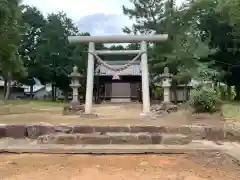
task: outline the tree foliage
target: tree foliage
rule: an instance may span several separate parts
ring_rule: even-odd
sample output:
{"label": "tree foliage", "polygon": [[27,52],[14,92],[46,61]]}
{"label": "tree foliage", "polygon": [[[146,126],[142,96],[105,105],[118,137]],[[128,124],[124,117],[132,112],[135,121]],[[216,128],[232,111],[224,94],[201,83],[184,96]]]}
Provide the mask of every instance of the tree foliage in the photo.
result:
{"label": "tree foliage", "polygon": [[239,52],[240,4],[238,0],[189,0],[180,6],[176,6],[174,0],[160,1],[134,0],[130,0],[134,8],[128,8],[123,6],[123,13],[135,21],[132,27],[124,28],[125,33],[145,34],[148,33],[169,33],[169,39],[163,43],[157,43],[149,47],[150,53],[149,59],[151,60],[150,65],[151,72],[157,76],[162,72],[164,67],[168,66],[172,74],[174,75],[172,83],[173,86],[179,83],[189,82],[193,78],[197,79],[226,82],[229,86],[234,85],[237,89],[237,94],[236,98],[240,100],[240,84],[238,78],[240,74]]}
{"label": "tree foliage", "polygon": [[[179,84],[186,84],[193,79],[204,81],[224,82],[230,86],[234,85],[237,89],[236,94],[236,99],[240,99],[240,82],[238,78],[240,74],[239,52],[240,46],[239,40],[240,34],[240,4],[238,0],[187,0],[181,6],[177,6],[174,0],[129,0],[133,7],[123,6],[123,13],[134,21],[133,26],[123,28],[124,32],[130,34],[153,34],[168,33],[169,39],[165,42],[149,44],[148,48],[149,52],[149,68],[151,72],[151,77],[158,81],[159,74],[163,72],[164,67],[169,67],[171,73],[174,74],[172,83],[173,89]],[[68,76],[71,72],[74,65],[77,65],[80,73],[84,76],[82,79],[82,91],[85,91],[85,83],[87,60],[87,44],[70,45],[67,40],[68,35],[72,35],[91,36],[88,32],[80,33],[77,26],[74,23],[64,12],[57,12],[50,14],[46,17],[37,8],[24,5],[20,5],[20,0],[0,0],[0,66],[1,74],[7,81],[17,80],[21,82],[32,86],[34,83],[33,79],[38,78],[43,84],[50,83],[59,88],[65,92],[69,91],[69,80]],[[116,46],[106,47],[102,44],[96,44],[96,49],[110,49],[114,50],[133,49],[139,49],[139,44],[130,44],[126,47],[122,46]],[[101,56],[105,60],[130,60],[132,56],[120,55],[118,56]]]}
{"label": "tree foliage", "polygon": [[11,85],[13,78],[17,78],[20,76],[24,76],[25,74],[25,68],[24,68],[22,60],[19,54],[18,48],[20,41],[21,28],[20,23],[21,16],[20,13],[21,13],[20,8],[20,1],[18,0],[0,0],[0,40],[1,38],[0,45],[0,67],[2,74],[2,75],[8,82],[8,86],[6,89],[5,98],[8,99],[10,95],[10,91]]}
{"label": "tree foliage", "polygon": [[36,7],[32,7],[23,5],[21,11],[21,26],[23,27],[23,31],[21,35],[21,40],[19,48],[19,52],[22,58],[25,68],[26,66],[27,72],[27,76],[20,79],[20,82],[31,86],[30,90],[31,96],[32,98],[33,96],[33,85],[35,84],[34,77],[37,77],[40,72],[37,68],[41,66],[41,63],[37,63],[36,58],[38,54],[37,48],[39,45],[40,41],[40,37],[46,22],[43,15]]}

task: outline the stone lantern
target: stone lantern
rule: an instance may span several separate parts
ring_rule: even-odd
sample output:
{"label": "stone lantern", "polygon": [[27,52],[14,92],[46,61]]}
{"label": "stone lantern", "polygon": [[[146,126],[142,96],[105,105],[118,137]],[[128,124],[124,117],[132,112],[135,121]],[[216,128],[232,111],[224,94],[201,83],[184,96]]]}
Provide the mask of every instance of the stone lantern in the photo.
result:
{"label": "stone lantern", "polygon": [[171,102],[170,95],[171,91],[170,93],[171,83],[172,76],[169,72],[169,68],[167,67],[164,68],[164,73],[161,75],[162,79],[162,85],[164,93],[164,98],[163,103],[169,103]]}
{"label": "stone lantern", "polygon": [[82,75],[78,72],[78,68],[79,67],[75,66],[73,68],[73,72],[68,76],[71,78],[71,82],[70,86],[72,89],[72,101],[69,103],[73,106],[80,105],[79,98],[79,94],[78,90],[81,85],[80,86],[79,80],[81,76],[82,78]]}
{"label": "stone lantern", "polygon": [[64,107],[63,112],[64,115],[76,115],[82,112],[84,108],[80,105],[79,98],[79,94],[78,90],[81,85],[80,86],[79,80],[82,76],[79,72],[78,74],[78,70],[77,66],[74,66],[73,68],[73,72],[68,76],[71,78],[71,82],[70,86],[72,89],[72,100],[69,104]]}
{"label": "stone lantern", "polygon": [[170,90],[171,86],[172,76],[169,72],[169,68],[165,66],[163,74],[161,76],[161,82],[163,90],[164,97],[162,104],[160,106],[156,106],[152,108],[152,112],[158,117],[165,115],[171,112],[176,112],[178,110],[177,105],[174,105],[171,101],[170,95],[171,91]]}

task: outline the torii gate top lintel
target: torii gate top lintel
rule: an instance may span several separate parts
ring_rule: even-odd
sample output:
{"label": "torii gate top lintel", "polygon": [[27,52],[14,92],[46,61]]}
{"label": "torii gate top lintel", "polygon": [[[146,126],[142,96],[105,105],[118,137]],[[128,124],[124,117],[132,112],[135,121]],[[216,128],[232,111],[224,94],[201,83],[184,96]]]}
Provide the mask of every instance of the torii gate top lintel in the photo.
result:
{"label": "torii gate top lintel", "polygon": [[148,42],[158,42],[165,41],[168,39],[168,35],[166,34],[160,34],[162,35],[157,34],[155,35],[121,35],[103,36],[69,36],[68,39],[69,43],[87,43],[91,42],[98,43],[139,43],[143,41]]}

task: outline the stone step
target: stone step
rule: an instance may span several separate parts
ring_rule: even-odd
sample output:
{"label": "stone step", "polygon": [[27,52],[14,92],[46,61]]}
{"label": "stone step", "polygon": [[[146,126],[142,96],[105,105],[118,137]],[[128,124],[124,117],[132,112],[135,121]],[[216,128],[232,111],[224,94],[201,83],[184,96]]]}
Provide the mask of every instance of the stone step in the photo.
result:
{"label": "stone step", "polygon": [[61,124],[55,125],[43,123],[38,124],[0,124],[0,138],[10,137],[11,138],[20,138],[18,139],[25,138],[36,139],[40,136],[48,134],[60,133],[77,134],[86,134],[99,133],[104,134],[109,132],[128,133],[165,133],[169,134],[173,133],[186,135],[191,137],[196,140],[224,141],[235,141],[240,142],[240,129],[235,128],[212,126],[193,125],[171,126],[164,125],[160,126],[131,125],[129,126],[106,126],[84,125],[75,125]]}
{"label": "stone step", "polygon": [[186,136],[181,134],[177,134],[155,133],[126,133],[122,132],[124,133],[107,133],[103,134],[99,133],[83,134],[77,134],[79,133],[72,134],[58,133],[40,136],[37,141],[38,144],[65,144],[69,145],[80,144],[134,144],[132,145],[141,144],[154,144],[179,145],[188,144],[192,142],[192,138],[190,136]]}

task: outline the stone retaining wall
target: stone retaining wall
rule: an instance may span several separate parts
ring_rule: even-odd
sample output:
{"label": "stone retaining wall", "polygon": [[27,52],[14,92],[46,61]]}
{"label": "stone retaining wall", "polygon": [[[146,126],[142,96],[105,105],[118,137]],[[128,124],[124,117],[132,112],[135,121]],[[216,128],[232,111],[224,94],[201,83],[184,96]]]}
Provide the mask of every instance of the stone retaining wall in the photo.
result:
{"label": "stone retaining wall", "polygon": [[47,124],[25,125],[18,125],[16,124],[12,125],[0,124],[0,138],[8,137],[15,138],[31,138],[35,139],[42,135],[55,133],[59,132],[64,133],[77,133],[81,134],[98,132],[102,134],[109,132],[118,132],[137,133],[141,132],[158,133],[179,133],[185,135],[191,136],[195,140],[203,140],[203,139],[216,141],[220,140],[221,141],[240,141],[240,129],[233,129],[221,127],[211,127],[190,125],[186,125],[178,127],[156,126],[95,126],[73,125],[53,125]]}

